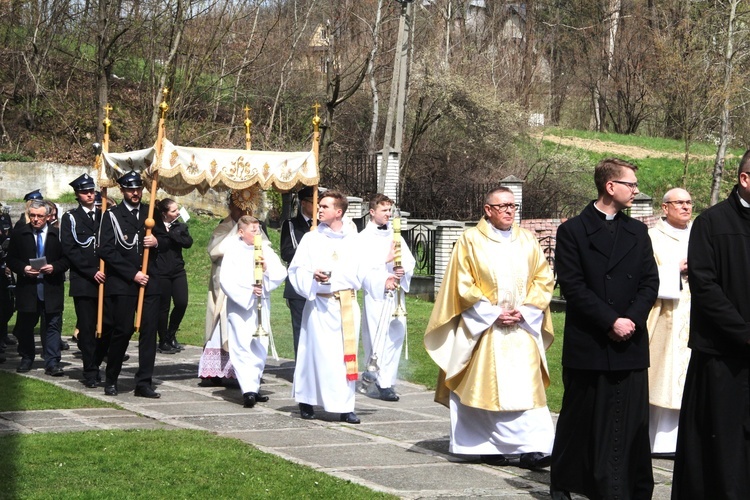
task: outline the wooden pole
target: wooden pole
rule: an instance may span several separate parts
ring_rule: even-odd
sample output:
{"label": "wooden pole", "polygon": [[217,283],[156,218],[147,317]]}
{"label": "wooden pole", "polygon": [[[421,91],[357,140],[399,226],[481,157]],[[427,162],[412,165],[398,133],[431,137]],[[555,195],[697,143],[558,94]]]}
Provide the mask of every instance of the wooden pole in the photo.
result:
{"label": "wooden pole", "polygon": [[[157,134],[155,168],[152,173],[152,183],[150,197],[148,217],[144,223],[146,230],[145,236],[149,237],[155,224],[154,215],[156,197],[158,186],[158,176],[160,163],[162,158],[165,122],[165,115],[169,107],[166,101],[167,96],[169,92],[167,88],[162,89],[162,101],[159,107],[161,111]],[[145,294],[145,286],[141,286],[139,290],[137,309],[135,323],[135,330],[138,331],[141,323],[143,305]],[[144,248],[143,259],[141,270],[142,274],[147,274],[148,270],[148,261],[150,252],[150,248]]]}
{"label": "wooden pole", "polygon": [[[315,110],[315,115],[312,121],[314,129],[313,136],[313,154],[314,152],[316,170],[318,169],[319,157],[320,138],[319,125],[321,120],[318,113],[320,105],[317,101],[312,108]],[[317,226],[318,198],[319,200],[318,185],[316,185],[313,191],[313,202],[312,223],[311,230],[314,230]]]}
{"label": "wooden pole", "polygon": [[245,113],[245,118],[244,123],[246,130],[246,136],[245,134],[246,142],[246,150],[251,150],[251,128],[252,122],[249,117],[249,113],[252,109],[247,106],[246,105],[244,109]]}
{"label": "wooden pole", "polygon": [[[101,338],[103,330],[104,287],[104,283],[100,283],[98,289],[98,298],[97,319],[96,338]],[[109,132],[111,121],[109,118],[109,113],[112,109],[108,104],[104,106],[105,114],[105,119],[103,120],[104,130],[104,135],[102,145],[102,152],[108,152],[109,144]],[[101,211],[99,215],[99,222],[101,226],[102,218],[107,209],[107,187],[100,187],[102,200]],[[100,169],[104,167],[102,161],[102,153],[99,153],[95,161]],[[99,259],[99,271],[105,273],[105,263],[103,259]]]}

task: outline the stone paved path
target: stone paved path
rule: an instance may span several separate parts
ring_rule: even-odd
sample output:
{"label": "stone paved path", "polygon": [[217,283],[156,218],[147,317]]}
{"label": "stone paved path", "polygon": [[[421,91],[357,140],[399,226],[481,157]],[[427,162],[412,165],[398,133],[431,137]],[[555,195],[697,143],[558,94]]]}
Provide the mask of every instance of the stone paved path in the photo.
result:
{"label": "stone paved path", "polygon": [[[133,377],[136,368],[137,348],[131,343],[131,358],[125,365],[119,385],[120,395],[114,398],[105,396],[102,387],[87,390],[81,383],[80,354],[73,349],[64,352],[65,375],[59,379],[45,376],[40,359],[35,360],[34,369],[26,375],[99,399],[117,402],[124,410],[103,409],[56,410],[0,413],[0,435],[10,433],[63,432],[95,429],[166,428],[200,429],[239,439],[265,451],[329,474],[408,499],[429,498],[548,498],[549,471],[531,471],[513,467],[492,467],[448,453],[449,414],[447,409],[433,402],[433,394],[420,386],[402,382],[398,387],[400,402],[385,402],[357,394],[357,413],[363,422],[359,426],[339,423],[337,415],[316,411],[319,420],[301,421],[296,404],[290,396],[294,362],[269,360],[261,392],[271,398],[252,409],[242,408],[239,386],[217,387],[203,384],[196,376],[201,349],[190,346],[178,355],[157,355],[155,378],[163,398],[154,400],[133,397]],[[654,460],[655,499],[669,499],[672,461]],[[1,370],[14,371],[19,361],[10,348],[7,363],[0,364]]]}

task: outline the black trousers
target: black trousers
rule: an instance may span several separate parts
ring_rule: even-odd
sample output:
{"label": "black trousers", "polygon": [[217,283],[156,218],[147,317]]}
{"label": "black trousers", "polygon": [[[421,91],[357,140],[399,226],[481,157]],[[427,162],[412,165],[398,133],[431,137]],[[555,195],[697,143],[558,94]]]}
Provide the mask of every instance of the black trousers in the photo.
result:
{"label": "black trousers", "polygon": [[[106,385],[116,384],[121,371],[123,360],[130,340],[135,330],[134,326],[138,297],[126,295],[115,295],[107,297],[105,308],[112,312],[112,326],[106,371]],[[156,294],[145,295],[143,306],[139,336],[139,366],[135,376],[135,388],[151,387],[156,355],[156,336],[160,296]]]}
{"label": "black trousers", "polygon": [[111,325],[104,317],[102,338],[96,339],[96,326],[97,320],[98,298],[94,297],[73,297],[76,315],[76,322],[78,330],[78,346],[82,353],[83,371],[83,377],[84,381],[96,382],[99,377],[100,366],[108,350],[111,331]]}
{"label": "black trousers", "polygon": [[5,276],[5,269],[4,266],[0,269],[0,342],[8,336],[8,324],[15,310],[15,304],[9,288],[10,283],[9,279]]}
{"label": "black trousers", "polygon": [[295,357],[296,360],[298,348],[303,311],[307,301],[304,299],[287,299],[287,304],[290,309],[293,333],[293,342]]}
{"label": "black trousers", "polygon": [[34,329],[40,320],[40,337],[42,345],[43,358],[45,362],[45,368],[51,368],[61,362],[61,340],[62,312],[49,313],[45,311],[45,302],[37,299],[37,312],[18,312],[16,326],[14,333],[18,340],[18,353],[23,360],[33,361],[35,357]]}
{"label": "black trousers", "polygon": [[[159,342],[163,342],[168,340],[168,334],[176,332],[179,328],[188,306],[188,283],[186,274],[182,274],[174,278],[159,277],[159,285],[161,293],[159,314],[158,331]],[[172,310],[170,314],[170,306]]]}

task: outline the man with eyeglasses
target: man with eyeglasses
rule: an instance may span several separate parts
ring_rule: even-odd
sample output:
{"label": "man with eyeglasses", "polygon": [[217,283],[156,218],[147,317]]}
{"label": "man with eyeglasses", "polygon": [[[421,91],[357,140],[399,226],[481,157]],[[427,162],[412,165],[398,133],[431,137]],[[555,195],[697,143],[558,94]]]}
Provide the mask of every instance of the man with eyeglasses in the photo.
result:
{"label": "man with eyeglasses", "polygon": [[649,428],[652,455],[658,457],[673,458],[676,444],[679,416],[685,377],[690,354],[687,344],[689,335],[690,289],[687,277],[687,250],[691,227],[692,201],[690,194],[685,189],[675,188],[664,194],[662,206],[664,216],[649,230],[660,279],[658,297],[646,323],[650,337],[649,346],[650,355],[649,380],[650,423]]}
{"label": "man with eyeglasses", "polygon": [[27,203],[27,222],[14,228],[8,250],[7,265],[18,277],[15,291],[18,311],[16,327],[14,333],[18,340],[18,350],[21,360],[16,371],[22,373],[30,371],[35,357],[34,329],[41,319],[40,333],[46,374],[55,377],[63,376],[64,372],[60,365],[61,357],[61,338],[62,316],[64,304],[64,279],[69,263],[63,253],[57,228],[47,224],[49,206],[44,200],[34,199]]}
{"label": "man with eyeglasses", "polygon": [[551,494],[554,499],[569,498],[571,491],[593,498],[651,498],[654,486],[648,431],[648,379],[649,353],[646,321],[657,296],[659,277],[646,225],[624,214],[639,192],[635,165],[617,158],[601,160],[593,174],[599,198],[586,206],[579,216],[573,217],[558,227],[556,238],[555,264],[561,291],[566,300],[566,314],[562,357],[564,392],[562,407],[557,425],[551,465]]}
{"label": "man with eyeglasses", "polygon": [[[465,231],[456,243],[428,324],[424,340],[426,349],[441,370],[435,400],[449,407],[451,420],[450,451],[457,454],[480,455],[483,462],[490,465],[517,465],[524,468],[536,469],[548,466],[555,430],[544,393],[550,379],[545,352],[554,338],[549,309],[555,277],[534,234],[514,224],[517,207],[513,194],[508,188],[500,187],[487,194],[483,217],[476,226]],[[519,457],[511,462],[510,454]]]}
{"label": "man with eyeglasses", "polygon": [[750,193],[750,150],[747,150],[739,163],[737,182],[727,199],[704,211],[694,220],[688,245],[688,276],[692,296],[689,343],[691,351],[681,408],[674,469],[672,497],[681,499],[730,498],[746,498],[750,489],[750,344]]}

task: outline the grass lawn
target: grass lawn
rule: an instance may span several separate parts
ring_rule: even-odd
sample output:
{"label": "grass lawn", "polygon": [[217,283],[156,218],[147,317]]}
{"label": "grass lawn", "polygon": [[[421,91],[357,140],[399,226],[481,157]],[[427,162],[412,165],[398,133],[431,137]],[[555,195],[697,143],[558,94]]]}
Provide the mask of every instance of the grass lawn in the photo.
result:
{"label": "grass lawn", "polygon": [[207,432],[187,430],[128,430],[124,431],[94,431],[54,434],[10,435],[0,436],[0,444],[5,458],[0,469],[0,498],[74,498],[78,499],[183,498],[306,498],[351,499],[395,498],[262,452],[238,440],[219,437]]}
{"label": "grass lawn", "polygon": [[118,408],[116,404],[100,401],[75,392],[61,389],[51,384],[28,377],[24,377],[11,373],[0,371],[0,412],[55,409],[92,408]]}

